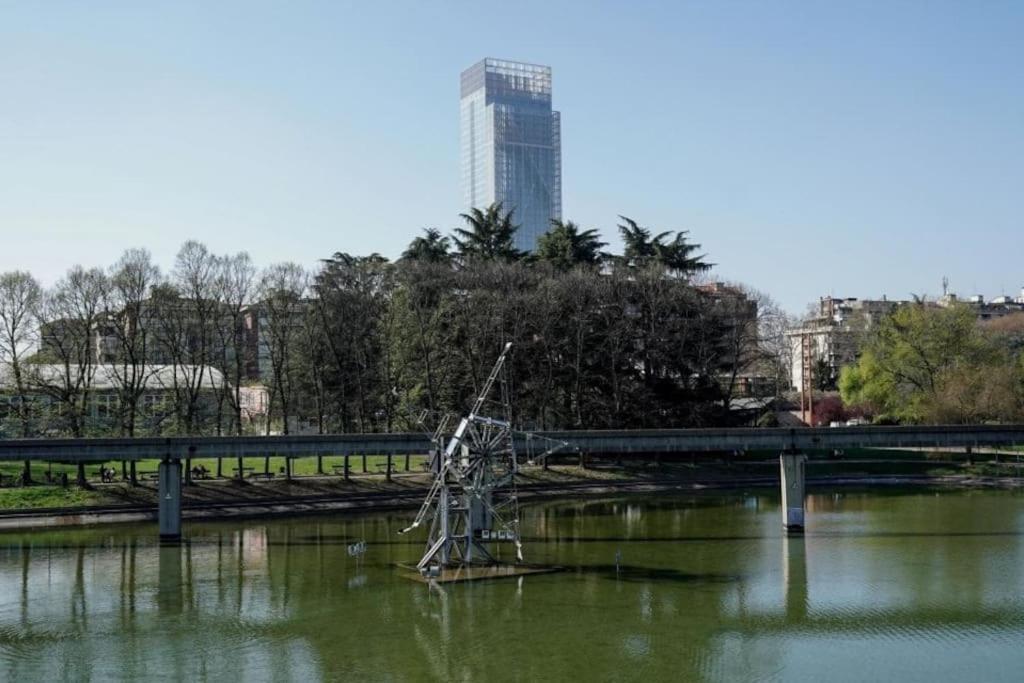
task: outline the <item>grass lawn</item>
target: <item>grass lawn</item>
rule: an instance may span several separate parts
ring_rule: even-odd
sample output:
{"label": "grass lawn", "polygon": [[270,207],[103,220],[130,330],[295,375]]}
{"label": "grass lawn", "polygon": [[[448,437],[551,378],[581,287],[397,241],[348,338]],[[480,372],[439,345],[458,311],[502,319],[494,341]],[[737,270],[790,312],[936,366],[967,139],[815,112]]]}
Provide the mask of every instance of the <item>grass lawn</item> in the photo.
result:
{"label": "grass lawn", "polygon": [[0,489],[0,509],[22,509],[101,505],[115,502],[100,491],[92,490],[84,490],[72,485],[65,489],[59,486],[42,485],[38,486]]}
{"label": "grass lawn", "polygon": [[[37,483],[47,481],[45,474],[49,471],[54,479],[58,479],[61,473],[66,473],[73,482],[76,475],[76,465],[53,462],[32,461],[32,479]],[[292,459],[292,475],[297,476],[309,476],[317,474],[317,460],[314,456]],[[106,467],[115,469],[120,479],[122,470],[120,461],[86,462],[86,476],[91,481],[100,482],[100,468]],[[0,474],[7,483],[22,473],[22,462],[5,461],[0,464]],[[383,473],[387,459],[385,455],[367,455],[366,459],[366,472],[370,474]],[[333,466],[338,464],[340,475],[344,459],[342,456],[324,456],[323,461],[323,471],[325,475],[335,474]],[[243,468],[253,468],[254,473],[263,473],[266,465],[264,457],[243,458]],[[191,461],[191,467],[205,466],[212,476],[217,473],[217,458],[196,458]],[[137,473],[155,473],[158,467],[159,459],[136,461]],[[278,476],[284,475],[285,457],[270,457],[268,470]],[[222,464],[223,477],[236,476],[237,458],[224,458]],[[409,456],[409,471],[422,472],[426,456]],[[363,473],[363,456],[350,456],[349,466],[352,474]],[[405,468],[405,456],[392,456],[392,466],[396,472],[403,472]]]}

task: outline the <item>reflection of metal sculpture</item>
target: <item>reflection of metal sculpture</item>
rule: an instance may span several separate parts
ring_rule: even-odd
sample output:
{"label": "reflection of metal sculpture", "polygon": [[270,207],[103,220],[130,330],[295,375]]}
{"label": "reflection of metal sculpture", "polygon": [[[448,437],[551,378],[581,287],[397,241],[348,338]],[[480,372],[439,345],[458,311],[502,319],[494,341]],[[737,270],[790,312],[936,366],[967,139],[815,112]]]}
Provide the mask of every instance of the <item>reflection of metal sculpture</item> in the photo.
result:
{"label": "reflection of metal sculpture", "polygon": [[[442,567],[475,564],[495,564],[496,560],[489,547],[492,543],[507,541],[515,544],[517,561],[522,561],[522,545],[520,540],[516,478],[518,463],[514,440],[514,434],[522,434],[532,441],[538,438],[553,445],[533,459],[542,459],[567,445],[535,434],[514,431],[511,426],[511,409],[501,376],[507,356],[512,346],[510,341],[504,347],[469,414],[462,418],[443,450],[443,434],[448,421],[443,419],[434,434],[435,451],[432,464],[435,478],[413,523],[399,533],[406,533],[429,521],[430,526],[426,551],[416,567],[423,574],[435,572]],[[480,415],[495,383],[500,381],[502,385],[503,419]]]}

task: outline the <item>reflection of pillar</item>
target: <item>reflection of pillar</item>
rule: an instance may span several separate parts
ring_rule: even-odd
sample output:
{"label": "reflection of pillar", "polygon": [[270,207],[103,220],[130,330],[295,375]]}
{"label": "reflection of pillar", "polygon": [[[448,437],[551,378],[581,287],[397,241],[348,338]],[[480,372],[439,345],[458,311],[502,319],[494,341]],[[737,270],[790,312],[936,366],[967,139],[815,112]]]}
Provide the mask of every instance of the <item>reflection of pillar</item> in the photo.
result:
{"label": "reflection of pillar", "polygon": [[798,535],[791,537],[787,536],[782,538],[784,562],[783,566],[786,619],[790,621],[804,621],[807,615],[808,590],[805,540],[803,536]]}
{"label": "reflection of pillar", "polygon": [[76,623],[80,617],[83,621],[87,618],[86,595],[84,577],[84,562],[85,546],[79,545],[76,552],[75,578],[72,593],[72,615]]}
{"label": "reflection of pillar", "polygon": [[29,596],[29,586],[30,564],[31,551],[29,545],[22,541],[21,545],[22,567],[21,613],[21,621],[23,628],[27,628],[29,624],[28,612]]}
{"label": "reflection of pillar", "polygon": [[159,534],[161,541],[179,541],[181,534],[181,464],[179,460],[166,459],[161,461],[158,468],[159,485],[158,490],[159,501],[158,510]]}
{"label": "reflection of pillar", "polygon": [[803,453],[784,452],[780,457],[780,465],[783,520],[785,530],[793,532],[802,532],[804,527],[805,467],[806,457]]}
{"label": "reflection of pillar", "polygon": [[157,605],[160,611],[169,614],[179,614],[183,608],[183,601],[182,590],[183,586],[182,575],[182,548],[178,545],[168,545],[159,547],[158,565]]}
{"label": "reflection of pillar", "polygon": [[134,616],[136,608],[136,571],[137,545],[134,537],[130,540],[129,563],[129,572],[127,585],[128,587],[128,605],[130,614]]}

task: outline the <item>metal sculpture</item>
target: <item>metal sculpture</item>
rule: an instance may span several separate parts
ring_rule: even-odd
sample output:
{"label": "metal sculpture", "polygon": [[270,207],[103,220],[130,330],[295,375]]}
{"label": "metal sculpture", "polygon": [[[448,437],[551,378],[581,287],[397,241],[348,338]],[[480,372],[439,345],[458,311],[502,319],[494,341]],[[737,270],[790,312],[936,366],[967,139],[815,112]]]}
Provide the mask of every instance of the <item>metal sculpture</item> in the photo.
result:
{"label": "metal sculpture", "polygon": [[[399,533],[407,533],[430,522],[426,551],[416,566],[424,575],[437,574],[442,568],[478,564],[496,564],[497,560],[493,551],[494,543],[513,543],[518,563],[523,561],[516,480],[519,465],[514,437],[521,434],[531,444],[536,440],[550,445],[541,453],[528,459],[534,463],[568,445],[536,434],[514,430],[511,423],[511,408],[502,372],[513,343],[509,342],[503,348],[469,414],[462,418],[444,446],[444,435],[450,422],[447,415],[442,418],[433,434],[434,451],[432,461],[434,480],[413,523]],[[481,414],[496,383],[501,383],[502,418],[491,417]]]}

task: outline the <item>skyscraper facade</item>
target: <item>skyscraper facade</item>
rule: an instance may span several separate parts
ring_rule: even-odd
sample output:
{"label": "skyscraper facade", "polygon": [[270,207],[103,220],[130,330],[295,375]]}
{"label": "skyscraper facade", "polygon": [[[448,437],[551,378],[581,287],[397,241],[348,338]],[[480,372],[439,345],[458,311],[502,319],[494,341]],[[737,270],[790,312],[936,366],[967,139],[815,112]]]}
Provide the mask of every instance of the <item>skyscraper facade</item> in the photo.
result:
{"label": "skyscraper facade", "polygon": [[516,236],[516,248],[526,251],[534,250],[538,237],[549,229],[551,219],[561,219],[561,161],[559,112],[551,110],[551,68],[544,66],[487,58],[461,73],[460,125],[462,180],[465,208],[485,208],[495,202],[501,202],[504,210],[513,209],[513,221],[519,226]]}

